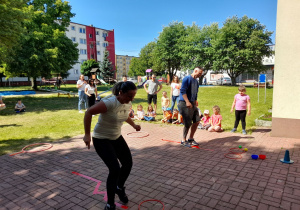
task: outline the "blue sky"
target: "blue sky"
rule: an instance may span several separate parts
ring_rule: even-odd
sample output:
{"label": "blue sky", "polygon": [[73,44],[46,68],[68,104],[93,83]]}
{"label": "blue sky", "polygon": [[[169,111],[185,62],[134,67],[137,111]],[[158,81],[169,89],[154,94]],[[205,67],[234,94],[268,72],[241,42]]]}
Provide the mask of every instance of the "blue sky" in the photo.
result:
{"label": "blue sky", "polygon": [[265,25],[268,31],[273,31],[272,39],[275,43],[277,0],[188,0],[184,1],[174,0],[83,0],[68,0],[72,8],[72,12],[77,15],[70,21],[87,25],[92,25],[99,28],[115,30],[115,49],[117,55],[124,55],[137,56],[143,47],[158,37],[164,26],[167,26],[170,22],[175,21],[184,22],[185,25],[191,25],[194,21],[198,26],[210,25],[211,23],[218,22],[220,27],[228,17],[236,16],[241,17],[245,15],[251,18],[259,20],[261,24]]}

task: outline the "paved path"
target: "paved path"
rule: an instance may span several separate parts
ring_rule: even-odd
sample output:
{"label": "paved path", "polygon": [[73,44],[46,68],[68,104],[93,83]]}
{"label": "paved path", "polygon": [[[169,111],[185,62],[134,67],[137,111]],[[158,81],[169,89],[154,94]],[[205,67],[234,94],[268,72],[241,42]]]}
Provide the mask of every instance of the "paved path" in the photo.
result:
{"label": "paved path", "polygon": [[[177,210],[182,209],[263,209],[300,209],[300,139],[291,139],[270,137],[270,129],[258,129],[251,135],[232,134],[228,132],[218,133],[210,133],[206,131],[198,130],[196,134],[196,140],[201,144],[201,148],[210,149],[214,151],[183,147],[177,143],[162,141],[162,138],[174,141],[180,141],[183,126],[142,123],[142,130],[148,132],[150,136],[143,138],[127,138],[126,133],[135,131],[128,125],[124,125],[122,132],[132,151],[134,165],[126,186],[130,201],[128,205],[129,209],[138,209],[138,205],[143,201],[149,199],[157,199],[162,201],[167,209]],[[8,209],[103,209],[105,204],[104,195],[106,179],[108,172],[106,167],[93,149],[87,151],[82,140],[82,135],[66,141],[60,141],[53,144],[53,148],[44,152],[11,156],[5,155],[0,157],[0,210]],[[247,153],[242,154],[242,159],[236,160],[225,158],[224,154],[228,152],[230,148],[235,148],[241,145],[250,149]],[[286,148],[290,151],[291,159],[296,162],[291,165],[281,163],[278,159],[283,158]],[[160,203],[151,202],[143,204],[143,209],[163,209]],[[251,154],[263,154],[267,155],[267,160],[251,160]],[[80,174],[87,176],[83,178]]]}

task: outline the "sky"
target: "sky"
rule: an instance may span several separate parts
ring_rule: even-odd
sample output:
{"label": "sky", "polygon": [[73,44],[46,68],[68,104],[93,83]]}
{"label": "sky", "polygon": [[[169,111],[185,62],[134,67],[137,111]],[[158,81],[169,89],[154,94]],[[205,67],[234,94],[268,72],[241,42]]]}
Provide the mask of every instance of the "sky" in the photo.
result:
{"label": "sky", "polygon": [[212,23],[218,23],[221,28],[226,19],[233,16],[242,17],[246,15],[250,18],[257,19],[261,24],[265,25],[267,30],[274,32],[271,38],[275,44],[276,22],[277,0],[184,0],[115,0],[67,0],[72,7],[71,12],[77,14],[70,20],[73,22],[109,30],[114,29],[115,35],[115,50],[117,55],[121,55],[138,56],[141,49],[150,42],[156,39],[165,26],[174,21],[182,22],[186,25],[191,25],[195,23],[199,26],[209,25]]}

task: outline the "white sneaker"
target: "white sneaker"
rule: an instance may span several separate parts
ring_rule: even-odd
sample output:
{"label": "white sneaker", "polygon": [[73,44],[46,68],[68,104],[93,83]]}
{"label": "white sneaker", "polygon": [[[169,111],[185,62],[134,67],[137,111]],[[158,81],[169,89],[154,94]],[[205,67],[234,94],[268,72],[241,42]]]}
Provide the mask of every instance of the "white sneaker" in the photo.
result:
{"label": "white sneaker", "polygon": [[95,117],[95,115],[92,115],[92,117]]}
{"label": "white sneaker", "polygon": [[81,110],[79,110],[79,113],[85,113]]}

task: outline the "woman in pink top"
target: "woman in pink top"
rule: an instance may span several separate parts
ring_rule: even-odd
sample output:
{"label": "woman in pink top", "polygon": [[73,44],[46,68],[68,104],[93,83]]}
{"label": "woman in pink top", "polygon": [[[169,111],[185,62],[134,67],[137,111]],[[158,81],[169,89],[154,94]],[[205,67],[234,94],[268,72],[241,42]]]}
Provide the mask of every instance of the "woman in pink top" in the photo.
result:
{"label": "woman in pink top", "polygon": [[218,132],[219,131],[223,131],[223,129],[221,127],[222,116],[220,114],[220,107],[216,105],[216,106],[213,107],[213,113],[215,113],[211,116],[210,121],[211,127],[208,128],[208,131],[212,132],[214,131]]}
{"label": "woman in pink top", "polygon": [[[231,114],[233,112],[234,106],[235,108],[235,115],[236,119],[235,121],[234,128],[230,131],[232,132],[236,132],[240,119],[242,123],[242,132],[245,136],[247,134],[245,129],[246,125],[246,111],[248,115],[248,117],[251,113],[251,109],[250,98],[249,96],[245,94],[246,90],[245,86],[241,85],[240,84],[238,91],[239,89],[239,94],[237,94],[235,95],[231,110]],[[248,113],[247,110],[247,105],[248,107]]]}

